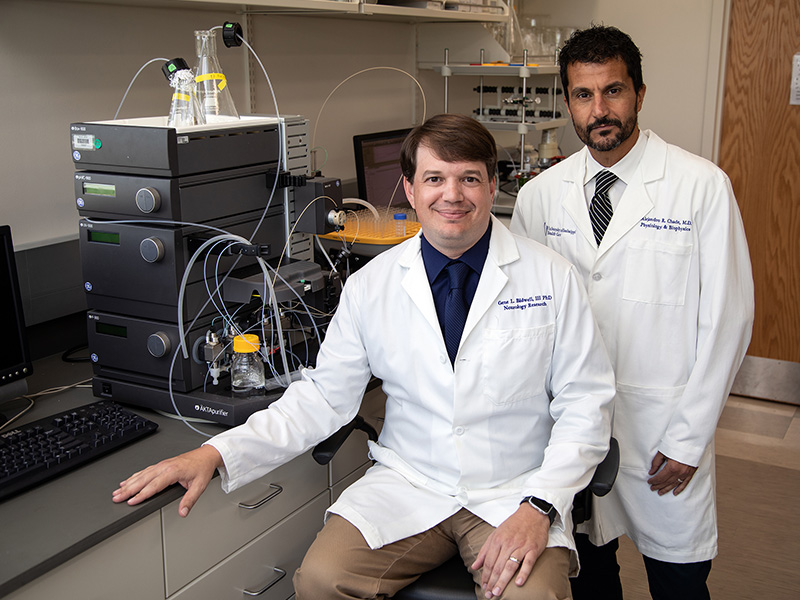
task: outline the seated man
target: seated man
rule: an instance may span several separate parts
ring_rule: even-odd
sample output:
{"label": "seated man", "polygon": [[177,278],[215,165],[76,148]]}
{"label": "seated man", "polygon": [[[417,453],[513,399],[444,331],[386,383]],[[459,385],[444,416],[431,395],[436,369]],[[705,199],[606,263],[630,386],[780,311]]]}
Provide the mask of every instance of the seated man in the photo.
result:
{"label": "seated man", "polygon": [[569,263],[540,244],[513,235],[490,214],[495,185],[496,148],[491,134],[471,117],[439,114],[411,131],[402,148],[403,185],[422,226],[421,234],[378,256],[347,280],[337,312],[320,350],[316,368],[306,370],[276,403],[192,452],[164,461],[130,477],[113,494],[114,501],[136,504],[176,481],[188,489],[178,509],[185,517],[218,469],[226,492],[243,485],[303,453],[353,419],[371,375],[381,378],[387,398],[383,431],[370,452],[376,464],[329,508],[327,521],[294,578],[298,600],[388,597],[459,552],[474,577],[477,593],[487,598],[568,598],[568,574],[576,569],[570,512],[573,495],[587,485],[608,447],[614,382],[610,364],[578,275]]}

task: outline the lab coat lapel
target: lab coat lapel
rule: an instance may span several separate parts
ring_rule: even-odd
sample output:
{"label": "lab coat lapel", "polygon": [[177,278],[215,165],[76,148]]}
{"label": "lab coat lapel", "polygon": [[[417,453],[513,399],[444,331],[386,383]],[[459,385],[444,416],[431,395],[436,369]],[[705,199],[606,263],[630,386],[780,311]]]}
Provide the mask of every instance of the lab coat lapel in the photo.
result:
{"label": "lab coat lapel", "polygon": [[650,131],[649,136],[648,143],[644,154],[631,182],[627,186],[614,213],[598,250],[598,259],[633,228],[639,224],[642,218],[652,211],[654,204],[646,185],[663,177],[667,145]]}
{"label": "lab coat lapel", "polygon": [[431,290],[421,253],[420,235],[417,235],[400,256],[399,261],[400,266],[405,268],[406,272],[401,283],[402,287],[420,311],[424,318],[434,330],[438,332],[441,338],[441,330],[438,320]]}
{"label": "lab coat lapel", "polygon": [[572,219],[577,228],[593,247],[596,243],[585,197],[583,181],[585,176],[586,166],[586,158],[585,154],[589,151],[584,147],[580,152],[584,154],[577,158],[577,169],[567,169],[563,180],[568,184],[568,190],[562,201],[562,206]]}
{"label": "lab coat lapel", "polygon": [[489,251],[481,275],[467,318],[462,339],[466,340],[471,332],[477,325],[483,316],[495,301],[508,281],[508,277],[501,267],[520,258],[513,235],[500,221],[492,216],[492,228]]}

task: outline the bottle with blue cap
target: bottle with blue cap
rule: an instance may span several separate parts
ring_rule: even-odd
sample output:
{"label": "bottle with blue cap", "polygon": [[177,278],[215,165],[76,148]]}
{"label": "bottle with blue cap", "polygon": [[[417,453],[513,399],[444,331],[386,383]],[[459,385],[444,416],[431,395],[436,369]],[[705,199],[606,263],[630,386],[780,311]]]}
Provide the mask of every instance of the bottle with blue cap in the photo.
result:
{"label": "bottle with blue cap", "polygon": [[394,213],[395,237],[405,237],[407,233],[407,215],[402,212]]}

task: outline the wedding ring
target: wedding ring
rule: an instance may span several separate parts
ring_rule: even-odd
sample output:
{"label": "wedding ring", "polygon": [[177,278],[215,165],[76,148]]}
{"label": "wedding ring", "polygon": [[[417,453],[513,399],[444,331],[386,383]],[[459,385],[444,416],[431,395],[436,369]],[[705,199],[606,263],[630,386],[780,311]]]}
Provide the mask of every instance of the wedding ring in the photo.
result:
{"label": "wedding ring", "polygon": [[511,558],[510,556],[508,560],[512,561],[518,564],[519,564],[519,560],[516,558],[512,556]]}

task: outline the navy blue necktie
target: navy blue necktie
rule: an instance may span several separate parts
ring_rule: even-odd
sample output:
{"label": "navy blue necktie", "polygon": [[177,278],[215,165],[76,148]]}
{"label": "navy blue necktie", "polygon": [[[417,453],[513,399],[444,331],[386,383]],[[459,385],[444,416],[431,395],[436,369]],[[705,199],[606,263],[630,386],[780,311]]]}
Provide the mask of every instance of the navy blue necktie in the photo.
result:
{"label": "navy blue necktie", "polygon": [[599,246],[602,240],[613,213],[612,207],[608,195],[608,190],[618,178],[618,177],[608,170],[602,170],[596,175],[595,184],[595,192],[590,205],[589,212],[597,245]]}
{"label": "navy blue necktie", "polygon": [[464,287],[466,279],[470,268],[467,264],[460,261],[453,261],[446,266],[450,284],[450,289],[445,301],[444,314],[445,343],[450,360],[454,364],[464,327],[468,311]]}

